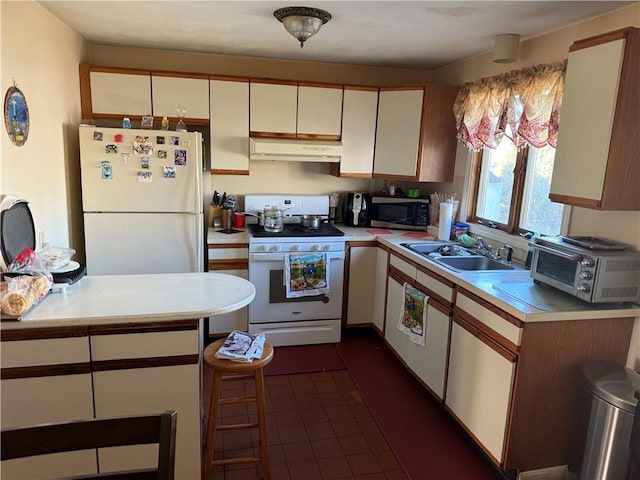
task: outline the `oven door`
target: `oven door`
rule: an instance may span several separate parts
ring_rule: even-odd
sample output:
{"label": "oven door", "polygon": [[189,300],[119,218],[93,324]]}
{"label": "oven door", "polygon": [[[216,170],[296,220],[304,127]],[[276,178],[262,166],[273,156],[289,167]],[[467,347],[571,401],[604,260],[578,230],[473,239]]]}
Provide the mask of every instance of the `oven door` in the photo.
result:
{"label": "oven door", "polygon": [[544,246],[539,244],[535,244],[534,249],[531,266],[530,274],[533,279],[578,297],[578,290],[581,255],[577,254],[573,254]]}
{"label": "oven door", "polygon": [[327,261],[329,265],[329,293],[320,295],[295,298],[287,298],[285,288],[285,255],[273,253],[251,253],[249,257],[249,280],[256,286],[256,296],[248,308],[248,318],[249,324],[291,322],[309,320],[340,319],[342,310],[342,301],[344,260],[345,256],[344,252],[327,252]]}

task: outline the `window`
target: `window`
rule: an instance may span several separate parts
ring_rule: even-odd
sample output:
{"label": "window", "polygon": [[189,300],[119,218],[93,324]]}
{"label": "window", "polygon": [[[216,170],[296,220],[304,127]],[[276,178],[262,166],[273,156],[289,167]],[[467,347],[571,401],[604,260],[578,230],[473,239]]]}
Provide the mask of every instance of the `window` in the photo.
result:
{"label": "window", "polygon": [[548,146],[537,148],[530,146],[518,150],[510,139],[504,137],[496,149],[484,149],[473,156],[473,174],[470,204],[472,208],[470,215],[472,221],[503,230],[508,233],[537,232],[549,235],[556,235],[560,233],[564,205],[552,202],[548,199],[555,152],[555,148]]}

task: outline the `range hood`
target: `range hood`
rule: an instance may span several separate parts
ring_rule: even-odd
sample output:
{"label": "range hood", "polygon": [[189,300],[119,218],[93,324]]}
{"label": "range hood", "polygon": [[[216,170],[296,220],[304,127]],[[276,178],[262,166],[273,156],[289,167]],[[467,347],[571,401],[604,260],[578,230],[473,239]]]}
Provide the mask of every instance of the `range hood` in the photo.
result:
{"label": "range hood", "polygon": [[250,137],[250,160],[269,160],[288,161],[311,162],[339,162],[341,158],[343,147],[340,141],[300,140],[265,138],[256,138]]}

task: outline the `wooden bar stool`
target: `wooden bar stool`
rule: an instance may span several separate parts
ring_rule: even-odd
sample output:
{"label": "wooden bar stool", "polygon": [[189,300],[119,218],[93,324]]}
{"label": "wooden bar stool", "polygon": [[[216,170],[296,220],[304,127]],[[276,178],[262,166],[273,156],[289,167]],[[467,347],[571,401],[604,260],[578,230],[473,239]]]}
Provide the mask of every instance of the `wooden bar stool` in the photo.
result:
{"label": "wooden bar stool", "polygon": [[[203,473],[203,480],[210,480],[212,466],[255,462],[262,464],[263,480],[270,480],[270,469],[269,465],[265,405],[265,397],[263,369],[273,358],[273,348],[271,344],[265,341],[262,357],[249,363],[242,363],[214,357],[216,353],[226,339],[221,339],[209,345],[204,351],[204,361],[214,372],[211,399],[206,434]],[[261,453],[259,457],[245,457],[214,460],[215,431],[226,431],[258,427],[259,432]],[[258,418],[258,423],[217,425],[217,417],[219,405],[256,402]],[[225,398],[220,400],[222,380],[234,380],[255,377],[256,397]]]}

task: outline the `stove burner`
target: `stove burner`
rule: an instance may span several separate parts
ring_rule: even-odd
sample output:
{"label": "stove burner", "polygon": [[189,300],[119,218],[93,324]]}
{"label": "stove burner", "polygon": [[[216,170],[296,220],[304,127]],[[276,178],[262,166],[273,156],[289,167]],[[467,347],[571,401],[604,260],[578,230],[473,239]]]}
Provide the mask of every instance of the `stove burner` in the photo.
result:
{"label": "stove burner", "polygon": [[253,237],[268,238],[279,238],[302,237],[335,237],[344,236],[344,233],[340,230],[332,225],[326,224],[322,224],[317,228],[304,227],[299,224],[285,224],[282,232],[274,233],[265,231],[263,227],[256,224],[249,224],[247,227]]}

